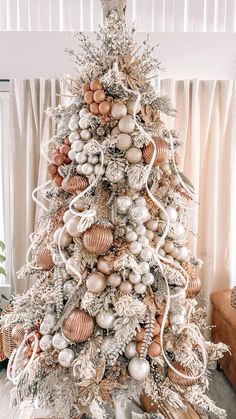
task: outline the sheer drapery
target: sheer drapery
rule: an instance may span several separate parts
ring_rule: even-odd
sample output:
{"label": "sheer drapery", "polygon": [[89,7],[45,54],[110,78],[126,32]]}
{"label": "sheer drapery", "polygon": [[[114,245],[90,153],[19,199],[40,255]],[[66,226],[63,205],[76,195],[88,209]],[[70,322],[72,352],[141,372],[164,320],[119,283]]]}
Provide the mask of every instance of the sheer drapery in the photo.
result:
{"label": "sheer drapery", "polygon": [[[60,85],[57,80],[36,79],[34,80],[14,80],[11,82],[10,105],[10,112],[11,134],[10,138],[13,164],[11,176],[13,185],[12,194],[12,209],[13,215],[11,227],[12,267],[12,272],[16,273],[25,262],[25,257],[29,244],[29,236],[34,229],[37,209],[31,195],[34,188],[44,182],[45,182],[47,173],[47,163],[44,158],[40,155],[40,144],[46,139],[51,137],[54,131],[54,127],[51,118],[46,117],[45,110],[50,106],[57,106],[59,102]],[[27,278],[25,281],[19,280],[15,280],[15,275],[13,275],[13,286],[18,292],[28,287]]]}
{"label": "sheer drapery", "polygon": [[191,220],[191,229],[198,235],[191,240],[193,249],[204,262],[201,273],[204,294],[208,296],[212,291],[230,287],[233,281],[232,266],[231,261],[235,260],[233,253],[236,246],[230,246],[232,229],[234,185],[235,161],[231,158],[235,151],[236,133],[236,122],[235,118],[236,106],[236,81],[211,81],[187,80],[181,81],[161,80],[161,91],[171,97],[173,104],[178,111],[175,119],[168,118],[167,124],[180,132],[183,141],[182,152],[182,167],[195,186],[196,196],[199,203],[190,214]]}

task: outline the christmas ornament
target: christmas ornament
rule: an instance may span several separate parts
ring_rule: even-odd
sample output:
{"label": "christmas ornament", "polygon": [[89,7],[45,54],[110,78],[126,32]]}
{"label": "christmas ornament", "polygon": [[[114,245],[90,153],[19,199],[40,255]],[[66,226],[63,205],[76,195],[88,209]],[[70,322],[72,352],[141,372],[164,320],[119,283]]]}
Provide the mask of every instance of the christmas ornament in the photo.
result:
{"label": "christmas ornament", "polygon": [[113,337],[108,335],[103,338],[101,343],[101,347],[100,347],[102,352],[105,353],[110,350],[114,347],[114,341]]}
{"label": "christmas ornament", "polygon": [[97,267],[98,271],[99,271],[106,275],[110,275],[113,271],[113,264],[103,257],[99,257],[97,261]]}
{"label": "christmas ornament", "polygon": [[136,164],[140,162],[142,158],[142,153],[140,149],[136,147],[132,146],[134,147],[131,147],[127,150],[126,155],[127,160],[132,164]]}
{"label": "christmas ornament", "polygon": [[63,286],[63,295],[67,298],[69,298],[73,293],[76,287],[76,281],[72,280],[69,280],[65,282]]}
{"label": "christmas ornament", "polygon": [[41,250],[37,258],[37,265],[41,267],[42,269],[47,271],[51,269],[54,265],[54,263],[52,258],[51,251],[47,248],[45,248]]}
{"label": "christmas ornament", "polygon": [[60,228],[56,230],[53,237],[55,243],[58,245],[63,248],[69,246],[72,241],[72,237],[68,234],[66,230],[63,230],[62,232],[62,228]]}
{"label": "christmas ornament", "polygon": [[65,319],[62,325],[62,332],[66,339],[73,342],[85,342],[93,333],[94,327],[94,323],[93,319],[89,314],[84,311],[77,308],[71,312],[69,316]]}
{"label": "christmas ornament", "polygon": [[[168,145],[165,140],[159,139],[161,138],[157,138],[155,139],[154,139],[156,147],[156,157],[154,161],[154,166],[158,166],[165,162],[168,158]],[[142,154],[144,162],[148,165],[150,163],[153,156],[154,151],[154,147],[152,143],[147,144],[142,150]]]}
{"label": "christmas ornament", "polygon": [[148,210],[145,206],[141,206],[133,205],[130,209],[128,215],[130,220],[134,221],[135,223],[139,224],[143,223],[148,220],[149,216],[149,214]]}
{"label": "christmas ornament", "polygon": [[109,250],[112,245],[113,241],[113,235],[111,229],[108,227],[104,227],[100,225],[95,225],[90,228],[86,230],[83,238],[83,242],[84,246],[89,252],[97,255],[101,255],[105,253]]}
{"label": "christmas ornament", "polygon": [[160,345],[158,343],[154,342],[153,342],[149,345],[148,350],[148,354],[152,357],[156,357],[160,355],[161,351]]}
{"label": "christmas ornament", "polygon": [[45,335],[41,337],[40,342],[40,347],[42,351],[49,351],[52,347],[52,336],[50,335]]}
{"label": "christmas ornament", "polygon": [[186,291],[186,297],[189,298],[195,298],[199,293],[201,289],[201,281],[199,277],[197,276],[193,277],[189,277],[189,280],[188,285]]}
{"label": "christmas ornament", "polygon": [[104,309],[101,313],[100,311],[96,317],[96,321],[99,326],[104,329],[112,329],[114,324],[115,318],[113,312],[110,310],[104,311]]}
{"label": "christmas ornament", "polygon": [[131,282],[127,280],[122,282],[121,283],[119,287],[119,290],[124,294],[128,294],[132,292],[132,287],[133,289]]}
{"label": "christmas ornament", "polygon": [[122,119],[121,118],[126,116],[127,112],[127,107],[122,103],[118,102],[116,103],[117,102],[113,103],[111,109],[111,113],[112,117],[118,120]]}
{"label": "christmas ornament", "polygon": [[110,275],[107,279],[107,285],[113,286],[114,287],[118,287],[121,283],[122,279],[120,275],[116,273],[114,273]]}
{"label": "christmas ornament", "polygon": [[180,376],[173,370],[169,367],[168,370],[168,377],[172,383],[185,387],[191,386],[197,384],[198,380],[199,379],[194,379],[194,376],[192,372],[189,368],[186,368],[179,363],[180,362],[175,362],[173,365],[174,368],[179,372],[187,376],[189,376],[189,378],[185,378]]}
{"label": "christmas ornament", "polygon": [[52,344],[54,348],[60,350],[65,349],[68,345],[68,343],[62,335],[61,332],[58,332],[53,336],[52,340]]}
{"label": "christmas ornament", "polygon": [[101,293],[106,287],[106,278],[104,274],[98,271],[97,272],[93,272],[87,276],[86,285],[89,292],[97,293]]}
{"label": "christmas ornament", "polygon": [[137,355],[136,348],[136,343],[135,341],[131,341],[126,347],[125,351],[125,355],[128,359],[132,359],[133,358]]}
{"label": "christmas ornament", "polygon": [[74,217],[68,220],[66,224],[66,230],[70,236],[75,237],[79,237],[81,233],[80,232],[78,227],[80,219],[79,217],[75,217],[74,215]]}
{"label": "christmas ornament", "polygon": [[130,135],[123,133],[121,133],[117,136],[116,147],[117,148],[122,151],[125,151],[129,149],[132,143],[132,139],[131,139]]}
{"label": "christmas ornament", "polygon": [[117,208],[119,213],[122,214],[126,214],[130,208],[132,206],[133,202],[131,198],[127,196],[119,196],[117,199]]}
{"label": "christmas ornament", "polygon": [[144,378],[147,378],[150,372],[150,367],[149,362],[145,359],[135,357],[130,360],[128,367],[129,372],[132,378],[138,381],[142,381],[146,379]]}
{"label": "christmas ornament", "polygon": [[[167,206],[165,209],[166,212],[169,218],[169,220],[171,223],[175,223],[177,219],[178,215],[178,214],[175,208],[171,206]],[[167,218],[165,213],[164,213],[161,209],[159,214],[161,219],[165,221],[167,221]]]}
{"label": "christmas ornament", "polygon": [[67,192],[74,195],[81,191],[85,190],[88,186],[88,182],[86,178],[81,176],[74,176],[70,178],[64,183],[63,184],[63,189]]}
{"label": "christmas ornament", "polygon": [[131,116],[132,114],[133,116],[134,110],[136,114],[140,112],[141,108],[141,106],[140,102],[137,102],[137,101],[133,99],[129,99],[126,104],[128,112]]}
{"label": "christmas ornament", "polygon": [[127,115],[123,117],[119,120],[119,122],[118,127],[121,132],[129,134],[129,133],[133,132],[133,131],[135,127],[135,122],[132,117],[133,116]]}
{"label": "christmas ornament", "polygon": [[23,326],[20,324],[16,324],[12,329],[11,335],[13,340],[17,345],[21,343],[24,337],[24,333],[25,334]]}
{"label": "christmas ornament", "polygon": [[59,364],[65,368],[69,368],[71,365],[73,361],[75,356],[73,350],[68,348],[66,348],[59,352],[58,359]]}

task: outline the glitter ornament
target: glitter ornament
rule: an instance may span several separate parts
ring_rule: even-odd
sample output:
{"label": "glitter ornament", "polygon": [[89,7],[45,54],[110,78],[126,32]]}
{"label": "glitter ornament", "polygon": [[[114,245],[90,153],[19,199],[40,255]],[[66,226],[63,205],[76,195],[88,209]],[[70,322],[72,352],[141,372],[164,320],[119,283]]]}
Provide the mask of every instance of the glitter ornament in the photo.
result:
{"label": "glitter ornament", "polygon": [[128,150],[130,147],[132,143],[132,139],[131,139],[130,135],[124,133],[120,133],[117,137],[116,146],[116,148],[122,151]]}
{"label": "glitter ornament", "polygon": [[150,372],[150,367],[149,362],[145,359],[137,357],[135,357],[131,359],[128,366],[128,370],[132,378],[138,381],[142,381],[146,379],[148,376]]}
{"label": "glitter ornament", "polygon": [[142,274],[146,274],[149,273],[150,269],[150,267],[148,263],[149,262],[142,261],[144,262],[139,263],[139,268],[141,269],[142,273]]}
{"label": "glitter ornament", "polygon": [[127,115],[127,108],[123,103],[117,102],[118,103],[113,103],[111,109],[111,116],[116,119],[119,120]]}
{"label": "glitter ornament", "polygon": [[142,159],[142,153],[140,149],[136,147],[133,146],[128,149],[126,153],[126,158],[131,164],[135,164],[139,163]]}
{"label": "glitter ornament", "polygon": [[102,340],[100,348],[103,353],[105,353],[109,351],[111,351],[112,348],[114,348],[114,341],[113,337],[109,336],[105,336]]}
{"label": "glitter ornament", "polygon": [[103,311],[100,311],[96,317],[96,321],[99,326],[104,329],[112,329],[114,324],[115,318],[113,313],[111,310]]}
{"label": "glitter ornament", "polygon": [[51,252],[48,248],[45,248],[41,250],[37,258],[37,265],[42,268],[42,269],[47,271],[51,269],[54,265],[54,264]]}
{"label": "glitter ornament", "polygon": [[69,315],[64,321],[62,325],[62,332],[66,339],[73,342],[86,342],[93,333],[94,327],[94,322],[92,317],[87,313],[83,310],[77,308],[72,311]]}
{"label": "glitter ornament", "polygon": [[90,163],[86,163],[82,165],[82,173],[87,176],[91,175],[93,172],[93,167]]}
{"label": "glitter ornament", "polygon": [[59,352],[58,359],[59,364],[63,367],[65,368],[69,368],[71,365],[75,357],[75,355],[72,349],[66,348]]}
{"label": "glitter ornament", "polygon": [[80,164],[85,164],[83,163],[87,162],[87,156],[82,153],[77,153],[76,156],[76,161]]}
{"label": "glitter ornament", "polygon": [[129,241],[130,243],[136,241],[138,237],[137,233],[134,231],[131,231],[127,232],[127,233],[125,237],[128,243]]}
{"label": "glitter ornament", "polygon": [[89,127],[89,123],[87,118],[81,118],[79,121],[79,127],[82,129],[88,129]]}
{"label": "glitter ornament", "polygon": [[117,208],[119,213],[122,214],[126,214],[132,205],[133,203],[132,199],[127,196],[119,196],[117,199]]}
{"label": "glitter ornament", "polygon": [[141,282],[141,274],[137,273],[138,272],[131,271],[129,274],[129,280],[132,284],[136,284],[140,282]]}
{"label": "glitter ornament", "polygon": [[143,284],[146,284],[144,285],[149,286],[153,284],[154,282],[154,278],[153,274],[149,272],[150,273],[147,273],[142,276],[142,280]]}
{"label": "glitter ornament", "polygon": [[[161,138],[157,138],[155,139],[154,139],[156,146],[156,157],[153,165],[156,166],[163,164],[167,159],[168,161],[168,145],[165,140],[159,139]],[[150,163],[153,156],[154,151],[154,147],[152,143],[150,143],[147,145],[143,147],[142,152],[143,159],[146,164]]]}
{"label": "glitter ornament", "polygon": [[112,231],[109,227],[105,227],[100,225],[94,225],[87,230],[86,230],[84,234],[83,241],[84,246],[89,252],[97,255],[101,255],[105,253],[109,250],[112,245],[113,241],[113,236]]}
{"label": "glitter ornament", "polygon": [[69,135],[69,139],[70,143],[74,143],[75,141],[79,140],[80,137],[78,132],[73,132]]}
{"label": "glitter ornament", "polygon": [[79,116],[82,118],[86,116],[89,112],[90,111],[86,108],[82,108],[79,113]]}
{"label": "glitter ornament", "polygon": [[74,291],[76,286],[76,282],[73,280],[69,280],[65,282],[63,286],[63,295],[67,298],[68,298],[72,295]]}
{"label": "glitter ornament", "polygon": [[108,168],[106,170],[105,175],[108,181],[110,181],[112,183],[117,183],[121,181],[124,177],[124,171],[123,169],[119,169],[115,171],[114,170],[113,168],[108,166]]}
{"label": "glitter ornament", "polygon": [[93,272],[89,274],[86,281],[86,285],[89,292],[97,293],[101,293],[106,287],[106,278],[104,274],[98,271],[97,272]]}
{"label": "glitter ornament", "polygon": [[129,249],[132,254],[137,255],[141,252],[142,248],[142,246],[139,242],[135,241],[133,242],[129,245]]}
{"label": "glitter ornament", "polygon": [[135,122],[131,115],[127,115],[123,117],[122,117],[119,122],[118,126],[120,131],[128,134],[134,131],[135,126]]}

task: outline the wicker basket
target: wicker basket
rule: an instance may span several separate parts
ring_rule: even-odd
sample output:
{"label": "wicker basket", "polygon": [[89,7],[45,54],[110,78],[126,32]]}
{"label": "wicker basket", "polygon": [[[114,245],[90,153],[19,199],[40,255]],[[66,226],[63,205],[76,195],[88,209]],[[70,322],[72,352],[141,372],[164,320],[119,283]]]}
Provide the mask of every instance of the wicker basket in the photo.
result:
{"label": "wicker basket", "polygon": [[[16,346],[12,338],[12,327],[8,327],[6,328],[2,328],[1,332],[2,344],[2,353],[6,356],[2,359],[8,358],[10,357],[13,351]],[[12,307],[9,303],[4,309],[2,313],[2,315],[9,313],[12,311]]]}

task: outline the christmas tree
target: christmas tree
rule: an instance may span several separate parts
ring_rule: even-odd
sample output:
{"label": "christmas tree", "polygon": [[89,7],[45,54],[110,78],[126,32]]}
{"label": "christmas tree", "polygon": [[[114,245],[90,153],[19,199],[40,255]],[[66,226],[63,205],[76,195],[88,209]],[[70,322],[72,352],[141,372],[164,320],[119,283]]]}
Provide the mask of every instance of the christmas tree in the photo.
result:
{"label": "christmas tree", "polygon": [[18,277],[36,278],[34,285],[23,295],[14,297],[11,312],[3,317],[3,327],[12,327],[12,336],[17,346],[9,362],[8,375],[15,385],[18,401],[28,400],[48,409],[55,418],[73,418],[82,416],[98,419],[112,418],[114,405],[118,402],[128,405],[132,400],[140,405],[144,413],[133,413],[132,418],[165,418],[164,405],[175,409],[186,409],[190,403],[201,416],[210,413],[222,419],[227,414],[205,395],[209,382],[208,364],[218,359],[228,349],[222,344],[216,345],[204,339],[202,333],[207,327],[204,308],[198,307],[196,298],[202,285],[197,272],[201,264],[188,247],[188,207],[194,203],[193,185],[180,170],[178,148],[181,144],[178,134],[164,125],[161,119],[162,114],[174,116],[175,112],[168,98],[158,95],[151,83],[151,77],[157,73],[160,65],[147,41],[139,46],[135,43],[134,30],[129,30],[124,21],[124,2],[104,1],[104,25],[97,34],[97,44],[93,43],[81,33],[76,35],[80,45],[79,53],[68,50],[75,62],[76,74],[74,78],[65,80],[71,100],[69,105],[46,110],[57,122],[56,136],[48,142],[49,172],[50,182],[37,189],[37,202],[45,209],[38,230],[33,235],[30,249],[31,259],[18,273]]}

